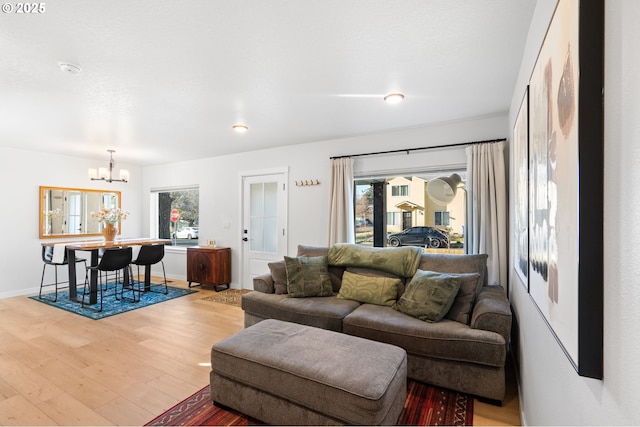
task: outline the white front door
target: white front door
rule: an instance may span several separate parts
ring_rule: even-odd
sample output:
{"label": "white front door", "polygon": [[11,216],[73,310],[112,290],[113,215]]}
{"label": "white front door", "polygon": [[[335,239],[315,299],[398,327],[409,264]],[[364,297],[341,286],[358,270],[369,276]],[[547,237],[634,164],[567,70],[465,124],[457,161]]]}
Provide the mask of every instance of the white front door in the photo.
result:
{"label": "white front door", "polygon": [[287,253],[287,173],[285,169],[284,171],[265,172],[260,174],[242,173],[243,205],[242,237],[243,243],[243,270],[242,285],[244,289],[253,289],[253,277],[270,272],[267,263],[282,260]]}

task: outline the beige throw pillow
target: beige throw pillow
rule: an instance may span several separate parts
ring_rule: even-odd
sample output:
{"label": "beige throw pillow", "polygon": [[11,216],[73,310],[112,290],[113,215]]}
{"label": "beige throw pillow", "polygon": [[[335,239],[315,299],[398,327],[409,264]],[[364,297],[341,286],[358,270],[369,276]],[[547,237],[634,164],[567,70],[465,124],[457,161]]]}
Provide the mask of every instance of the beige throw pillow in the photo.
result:
{"label": "beige throw pillow", "polygon": [[401,279],[377,276],[368,276],[356,274],[346,271],[343,276],[340,291],[337,297],[343,299],[354,300],[363,303],[367,303],[388,306],[392,306],[396,302],[398,285],[399,287]]}

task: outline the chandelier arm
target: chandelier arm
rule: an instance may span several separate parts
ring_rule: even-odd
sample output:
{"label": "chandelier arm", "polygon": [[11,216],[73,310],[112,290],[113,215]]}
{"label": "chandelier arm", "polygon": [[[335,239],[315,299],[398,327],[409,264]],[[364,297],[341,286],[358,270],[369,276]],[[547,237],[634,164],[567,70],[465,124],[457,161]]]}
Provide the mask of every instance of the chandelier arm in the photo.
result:
{"label": "chandelier arm", "polygon": [[110,149],[106,151],[108,151],[110,155],[109,164],[109,173],[108,178],[102,177],[91,177],[92,182],[93,181],[104,181],[109,183],[116,182],[122,182],[126,183],[129,181],[126,179],[114,179],[113,176],[113,170],[115,166],[115,162],[113,158],[113,153],[116,151]]}

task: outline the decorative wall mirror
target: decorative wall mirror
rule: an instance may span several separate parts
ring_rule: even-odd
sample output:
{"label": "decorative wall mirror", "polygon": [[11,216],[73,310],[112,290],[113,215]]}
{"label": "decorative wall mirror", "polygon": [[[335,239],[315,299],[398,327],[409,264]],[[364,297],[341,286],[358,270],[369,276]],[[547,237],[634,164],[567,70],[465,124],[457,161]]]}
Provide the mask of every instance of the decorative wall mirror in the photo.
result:
{"label": "decorative wall mirror", "polygon": [[46,238],[96,236],[101,235],[101,224],[91,217],[91,212],[96,212],[103,208],[117,208],[121,206],[121,193],[117,191],[109,191],[73,188],[52,187],[40,186],[39,238]]}

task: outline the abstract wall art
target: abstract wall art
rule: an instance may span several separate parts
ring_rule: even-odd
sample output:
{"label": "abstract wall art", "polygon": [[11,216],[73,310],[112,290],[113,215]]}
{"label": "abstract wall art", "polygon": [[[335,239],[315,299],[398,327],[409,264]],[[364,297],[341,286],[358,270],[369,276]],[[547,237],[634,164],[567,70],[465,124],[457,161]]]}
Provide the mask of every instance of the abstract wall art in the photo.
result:
{"label": "abstract wall art", "polygon": [[[602,361],[603,203],[603,61],[604,0],[559,0],[529,81],[528,214],[528,271],[520,274],[526,276],[531,297],[563,350],[580,375],[602,379]],[[522,144],[514,129],[514,142]]]}

